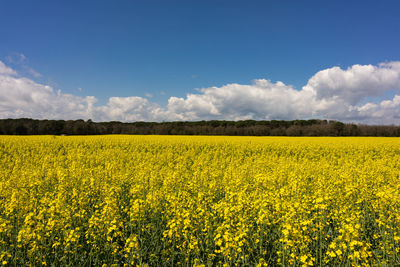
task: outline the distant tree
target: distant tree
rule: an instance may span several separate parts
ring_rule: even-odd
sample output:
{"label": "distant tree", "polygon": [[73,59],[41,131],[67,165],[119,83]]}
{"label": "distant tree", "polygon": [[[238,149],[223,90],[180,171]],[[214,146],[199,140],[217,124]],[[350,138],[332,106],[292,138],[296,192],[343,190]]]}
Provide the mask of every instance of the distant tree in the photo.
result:
{"label": "distant tree", "polygon": [[142,122],[124,123],[116,121],[106,122],[94,122],[91,120],[70,120],[66,121],[60,120],[36,120],[25,118],[20,119],[0,119],[0,134],[16,134],[20,135],[33,134],[70,134],[74,135],[99,134],[150,134],[203,135],[246,135],[263,136],[274,135],[281,136],[285,135],[292,136],[400,136],[400,126],[394,126],[364,125],[346,124],[338,121],[330,121],[313,119],[311,120],[277,121],[279,120],[265,121],[246,120],[240,121],[189,121],[167,122]]}
{"label": "distant tree", "polygon": [[23,124],[21,124],[17,126],[15,130],[15,134],[20,135],[26,135],[28,132],[27,126],[26,128]]}
{"label": "distant tree", "polygon": [[345,127],[344,123],[336,121],[335,121],[331,123],[332,135],[335,136],[342,136],[343,134],[344,129]]}

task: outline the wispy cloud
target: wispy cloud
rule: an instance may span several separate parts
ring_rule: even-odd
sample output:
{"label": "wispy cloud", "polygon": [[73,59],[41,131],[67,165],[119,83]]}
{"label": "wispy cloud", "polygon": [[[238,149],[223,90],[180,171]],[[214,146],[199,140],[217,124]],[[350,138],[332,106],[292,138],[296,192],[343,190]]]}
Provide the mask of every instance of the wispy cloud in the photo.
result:
{"label": "wispy cloud", "polygon": [[16,64],[20,64],[24,63],[27,59],[25,55],[21,53],[10,53],[6,58],[6,59],[8,62],[9,63]]}
{"label": "wispy cloud", "polygon": [[[97,99],[93,96],[84,97],[57,92],[50,86],[38,83],[29,78],[21,76],[14,70],[0,61],[0,118],[7,118],[25,117],[55,119],[91,119],[97,121],[107,121],[111,120],[130,121],[144,120],[151,121],[221,119],[228,120],[255,119],[308,119],[314,117],[364,123],[391,124],[400,124],[400,62],[388,62],[375,65],[354,65],[346,69],[334,67],[319,71],[308,80],[307,84],[298,90],[281,82],[275,82],[265,79],[254,80],[251,84],[229,84],[219,87],[204,88],[193,94],[188,94],[184,97],[170,97],[167,106],[163,107],[156,103],[147,100],[152,97],[146,93],[146,98],[137,96],[123,97],[110,97],[105,105],[96,105]],[[388,91],[394,92],[393,97],[386,99],[384,97]],[[382,100],[372,102],[367,102],[373,97],[378,97]]]}
{"label": "wispy cloud", "polygon": [[27,74],[36,78],[42,77],[42,75],[38,72],[29,66],[28,61],[28,59],[24,54],[20,53],[12,53],[6,57],[7,62],[12,64],[15,66],[17,66],[22,69],[21,70]]}

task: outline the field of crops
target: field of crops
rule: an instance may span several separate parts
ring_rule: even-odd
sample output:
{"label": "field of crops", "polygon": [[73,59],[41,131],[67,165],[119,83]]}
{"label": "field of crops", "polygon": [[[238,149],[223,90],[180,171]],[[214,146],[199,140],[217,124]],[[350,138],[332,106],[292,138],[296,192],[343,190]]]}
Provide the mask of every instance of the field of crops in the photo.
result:
{"label": "field of crops", "polygon": [[1,136],[0,141],[0,264],[16,266],[25,265],[62,265],[129,266],[133,265],[166,266],[177,265],[191,266],[316,265],[320,266],[355,265],[385,265],[392,266],[400,264],[400,138],[350,138],[218,137],[162,136],[111,136],[65,137],[61,136],[19,137]]}

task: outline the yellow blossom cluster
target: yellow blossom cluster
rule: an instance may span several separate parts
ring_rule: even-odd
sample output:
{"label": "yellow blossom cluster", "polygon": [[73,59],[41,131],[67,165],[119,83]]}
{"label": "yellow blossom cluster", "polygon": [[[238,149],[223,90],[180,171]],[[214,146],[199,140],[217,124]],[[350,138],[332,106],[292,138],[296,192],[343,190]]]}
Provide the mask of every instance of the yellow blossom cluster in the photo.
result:
{"label": "yellow blossom cluster", "polygon": [[266,137],[132,136],[113,136],[0,136],[0,264],[15,266],[67,266],[288,266],[400,266],[400,138]]}

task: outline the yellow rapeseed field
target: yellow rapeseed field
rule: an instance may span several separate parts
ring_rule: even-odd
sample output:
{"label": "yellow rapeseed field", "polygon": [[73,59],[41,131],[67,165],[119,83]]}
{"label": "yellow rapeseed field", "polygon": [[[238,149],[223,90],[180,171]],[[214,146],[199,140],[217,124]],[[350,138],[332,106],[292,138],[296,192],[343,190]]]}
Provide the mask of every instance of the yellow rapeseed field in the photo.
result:
{"label": "yellow rapeseed field", "polygon": [[392,138],[256,137],[144,136],[89,136],[84,137],[42,136],[0,136],[0,264],[15,266],[28,265],[81,266],[256,266],[339,266],[400,266],[400,139]]}

